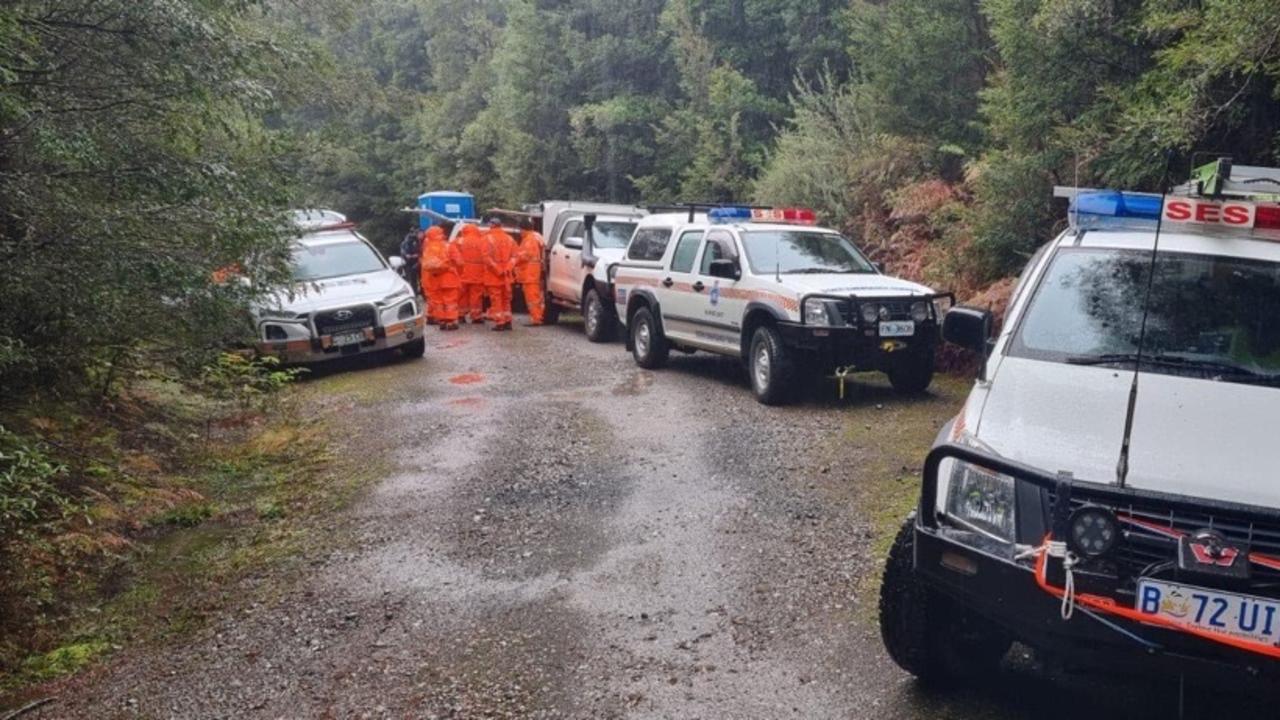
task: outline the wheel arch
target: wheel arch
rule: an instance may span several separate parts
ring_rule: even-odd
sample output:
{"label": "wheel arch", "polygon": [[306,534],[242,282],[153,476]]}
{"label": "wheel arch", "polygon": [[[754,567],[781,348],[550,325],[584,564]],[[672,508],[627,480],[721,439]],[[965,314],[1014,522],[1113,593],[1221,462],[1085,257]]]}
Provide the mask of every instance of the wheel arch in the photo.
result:
{"label": "wheel arch", "polygon": [[786,320],[785,315],[775,307],[766,303],[754,301],[747,305],[744,313],[740,341],[740,356],[745,362],[749,355],[753,336],[757,328],[764,324],[775,324]]}
{"label": "wheel arch", "polygon": [[649,289],[632,290],[627,302],[626,317],[625,347],[629,351],[634,349],[631,330],[632,319],[637,310],[642,307],[648,307],[653,315],[658,328],[662,329],[662,320],[659,303],[655,295]]}

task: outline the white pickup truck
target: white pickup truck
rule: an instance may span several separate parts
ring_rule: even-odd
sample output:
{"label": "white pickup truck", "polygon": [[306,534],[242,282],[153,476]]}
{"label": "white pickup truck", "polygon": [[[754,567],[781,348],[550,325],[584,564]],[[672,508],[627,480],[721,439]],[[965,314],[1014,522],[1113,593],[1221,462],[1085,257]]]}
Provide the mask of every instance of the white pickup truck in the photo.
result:
{"label": "white pickup truck", "polygon": [[[582,313],[586,336],[593,342],[606,342],[616,334],[617,319],[604,288],[598,287],[591,270],[598,264],[605,266],[620,261],[635,228],[647,211],[637,206],[571,201],[546,201],[531,209],[542,218],[542,233],[548,249],[546,273],[546,322],[555,323],[561,310]],[[584,255],[587,216],[594,216],[590,251]]]}

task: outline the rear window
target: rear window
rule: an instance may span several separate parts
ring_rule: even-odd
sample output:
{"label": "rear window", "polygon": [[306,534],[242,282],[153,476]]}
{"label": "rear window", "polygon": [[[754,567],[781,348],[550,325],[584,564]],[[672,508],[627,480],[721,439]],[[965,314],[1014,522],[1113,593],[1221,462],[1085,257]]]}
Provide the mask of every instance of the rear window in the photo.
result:
{"label": "rear window", "polygon": [[675,250],[671,264],[671,271],[676,272],[687,273],[692,271],[697,252],[702,235],[702,231],[690,231],[682,234]]}
{"label": "rear window", "polygon": [[646,228],[637,230],[630,244],[627,256],[630,260],[649,261],[658,261],[662,259],[671,238],[672,230],[665,228]]}

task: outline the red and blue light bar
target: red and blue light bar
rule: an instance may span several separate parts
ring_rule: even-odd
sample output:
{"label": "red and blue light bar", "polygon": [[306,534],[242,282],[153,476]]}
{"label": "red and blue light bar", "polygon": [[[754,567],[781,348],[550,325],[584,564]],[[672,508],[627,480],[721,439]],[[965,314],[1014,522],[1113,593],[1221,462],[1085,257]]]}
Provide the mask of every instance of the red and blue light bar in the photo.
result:
{"label": "red and blue light bar", "polygon": [[807,225],[816,224],[816,214],[813,210],[805,208],[761,208],[739,207],[721,207],[708,210],[708,220],[713,223],[764,222]]}
{"label": "red and blue light bar", "polygon": [[1073,228],[1089,230],[1124,229],[1154,231],[1158,223],[1172,231],[1244,234],[1262,239],[1280,240],[1280,204],[1254,202],[1235,199],[1220,199],[1175,195],[1163,196],[1152,194],[1110,190],[1080,191],[1072,200],[1069,216]]}

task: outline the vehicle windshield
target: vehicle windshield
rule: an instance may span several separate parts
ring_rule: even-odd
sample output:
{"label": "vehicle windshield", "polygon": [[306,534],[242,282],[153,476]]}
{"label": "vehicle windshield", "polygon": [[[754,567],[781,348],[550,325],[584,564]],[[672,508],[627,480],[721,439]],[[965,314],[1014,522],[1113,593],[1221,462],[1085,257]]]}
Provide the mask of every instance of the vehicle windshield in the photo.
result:
{"label": "vehicle windshield", "polygon": [[746,256],[753,272],[759,274],[839,273],[844,274],[868,274],[876,272],[870,262],[845,238],[835,233],[803,230],[781,231],[744,231],[741,235]]}
{"label": "vehicle windshield", "polygon": [[638,223],[630,222],[600,221],[593,225],[593,244],[596,249],[622,249],[626,247]]}
{"label": "vehicle windshield", "polygon": [[336,277],[380,271],[385,267],[376,253],[364,242],[357,240],[348,242],[331,243],[299,247],[294,250],[292,261],[294,280],[298,282],[316,281]]}
{"label": "vehicle windshield", "polygon": [[[1162,252],[1157,259],[1141,359],[1143,372],[1190,376],[1231,382],[1280,385],[1280,263],[1220,256]],[[1077,364],[1131,366],[1138,360],[1144,302],[1151,259],[1149,252],[1074,248],[1058,250],[1029,307],[1010,351],[1014,355]]]}

